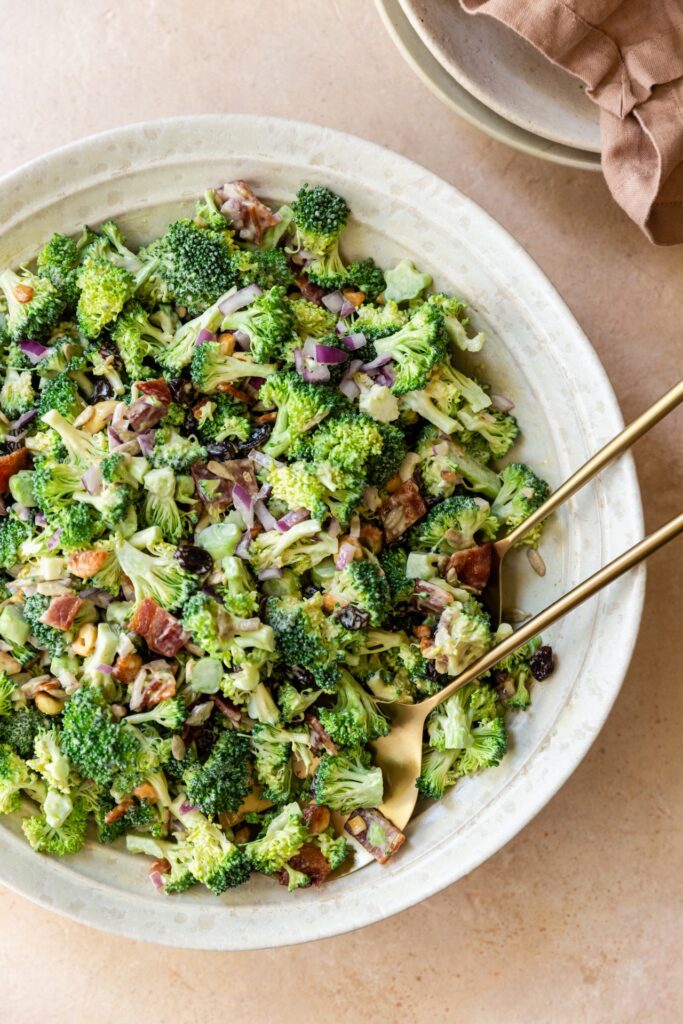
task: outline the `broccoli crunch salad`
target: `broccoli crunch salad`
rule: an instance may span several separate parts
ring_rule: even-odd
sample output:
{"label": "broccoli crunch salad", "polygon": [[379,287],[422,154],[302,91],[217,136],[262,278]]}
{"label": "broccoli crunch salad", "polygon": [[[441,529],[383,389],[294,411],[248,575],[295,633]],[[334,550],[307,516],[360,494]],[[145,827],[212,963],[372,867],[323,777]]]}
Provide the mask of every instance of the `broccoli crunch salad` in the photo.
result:
{"label": "broccoli crunch salad", "polygon": [[[170,223],[164,235],[135,253],[113,220],[73,238],[55,233],[30,266],[0,274],[0,813],[19,813],[26,840],[37,853],[68,856],[94,840],[142,854],[152,884],[167,895],[201,884],[217,895],[261,872],[291,889],[320,884],[352,856],[351,835],[382,863],[402,845],[405,836],[380,813],[384,780],[372,757],[372,741],[388,733],[385,702],[415,702],[433,694],[512,631],[505,623],[494,632],[481,598],[491,572],[493,540],[524,520],[548,495],[548,485],[522,462],[502,464],[520,432],[510,402],[462,371],[462,352],[478,353],[485,339],[472,331],[463,302],[432,289],[432,280],[406,259],[384,271],[370,258],[347,262],[339,245],[350,212],[344,199],[320,185],[303,185],[290,204],[273,211],[241,180],[206,192],[191,218]],[[428,718],[419,791],[434,800],[463,777],[499,763],[507,748],[506,717],[529,703],[532,680],[550,675],[554,656],[539,638],[439,706]],[[535,548],[538,528],[524,542]]]}

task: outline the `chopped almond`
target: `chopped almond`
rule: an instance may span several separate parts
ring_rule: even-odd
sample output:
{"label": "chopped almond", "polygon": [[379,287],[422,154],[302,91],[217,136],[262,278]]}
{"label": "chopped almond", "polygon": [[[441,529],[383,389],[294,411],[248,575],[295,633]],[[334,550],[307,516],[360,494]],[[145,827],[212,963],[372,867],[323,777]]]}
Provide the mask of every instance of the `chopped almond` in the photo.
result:
{"label": "chopped almond", "polygon": [[133,795],[140,800],[146,800],[152,802],[156,802],[158,795],[151,783],[145,781],[136,787],[133,791]]}
{"label": "chopped almond", "polygon": [[228,394],[238,400],[249,404],[253,404],[254,400],[250,395],[231,384],[227,383],[221,383],[217,385],[217,391]]}
{"label": "chopped almond", "polygon": [[126,798],[109,811],[105,816],[104,819],[105,824],[112,824],[121,819],[133,804],[133,800],[129,798]]}
{"label": "chopped almond", "polygon": [[355,307],[357,308],[362,305],[366,298],[364,291],[345,289],[342,293],[345,299]]}
{"label": "chopped almond", "polygon": [[277,411],[272,411],[261,415],[256,418],[256,423],[264,423],[275,422],[277,415]]}
{"label": "chopped almond", "polygon": [[221,354],[225,356],[229,356],[233,355],[235,348],[235,344],[236,344],[234,335],[230,332],[225,332],[218,335],[217,339]]}

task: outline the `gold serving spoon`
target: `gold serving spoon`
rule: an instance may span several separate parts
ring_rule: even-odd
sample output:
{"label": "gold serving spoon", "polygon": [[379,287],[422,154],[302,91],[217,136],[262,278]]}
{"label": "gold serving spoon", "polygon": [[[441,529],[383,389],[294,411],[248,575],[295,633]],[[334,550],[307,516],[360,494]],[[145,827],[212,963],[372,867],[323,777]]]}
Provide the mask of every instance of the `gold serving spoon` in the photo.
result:
{"label": "gold serving spoon", "polygon": [[[372,743],[375,763],[383,770],[385,789],[381,811],[398,829],[403,829],[412,815],[418,796],[415,782],[421,771],[423,737],[426,720],[432,710],[463,686],[487,671],[556,621],[648,557],[683,531],[683,512],[569,592],[525,624],[469,667],[436,695],[418,704],[387,703],[382,706],[390,724],[390,733]],[[495,545],[498,563],[496,611],[500,615],[500,563],[511,546],[535,525],[544,519],[594,476],[600,469],[625,450],[683,400],[682,380],[587,462],[517,529]]]}
{"label": "gold serving spoon", "polygon": [[683,401],[683,381],[680,381],[586,462],[522,523],[507,535],[493,544],[491,574],[482,599],[491,616],[494,630],[502,620],[503,602],[503,562],[506,555],[529,531],[542,522],[614,459],[623,453],[656,424]]}

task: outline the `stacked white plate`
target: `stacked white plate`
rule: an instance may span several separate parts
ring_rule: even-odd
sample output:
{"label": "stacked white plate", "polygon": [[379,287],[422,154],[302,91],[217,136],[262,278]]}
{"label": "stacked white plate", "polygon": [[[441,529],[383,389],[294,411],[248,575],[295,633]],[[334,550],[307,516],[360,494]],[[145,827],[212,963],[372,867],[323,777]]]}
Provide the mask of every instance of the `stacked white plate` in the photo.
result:
{"label": "stacked white plate", "polygon": [[600,169],[600,137],[598,107],[586,96],[582,83],[578,79],[553,64],[531,45],[501,23],[485,15],[472,16],[464,12],[457,0],[374,0],[392,38],[404,57],[431,90],[447,105],[468,121],[495,138],[523,151],[560,163],[592,170]]}

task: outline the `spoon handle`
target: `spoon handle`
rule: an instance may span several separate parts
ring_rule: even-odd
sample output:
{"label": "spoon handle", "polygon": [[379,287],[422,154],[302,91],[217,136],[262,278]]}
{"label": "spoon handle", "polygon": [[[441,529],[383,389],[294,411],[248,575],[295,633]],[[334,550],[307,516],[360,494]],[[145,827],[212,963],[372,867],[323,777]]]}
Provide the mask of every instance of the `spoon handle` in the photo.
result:
{"label": "spoon handle", "polygon": [[629,448],[642,436],[683,401],[683,380],[681,380],[594,455],[554,492],[549,497],[545,502],[517,527],[498,543],[507,550],[537,525],[563,504],[610,462]]}
{"label": "spoon handle", "polygon": [[420,705],[427,713],[462,687],[493,667],[497,663],[543,631],[552,624],[644,560],[661,547],[683,532],[683,511],[667,523],[629,549],[523,625],[485,655],[471,665],[439,693]]}

